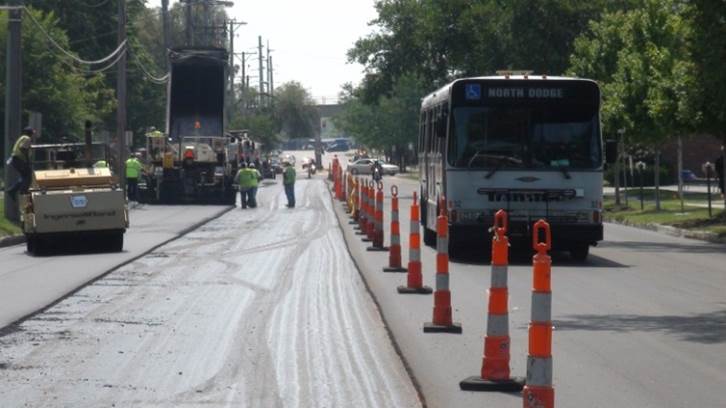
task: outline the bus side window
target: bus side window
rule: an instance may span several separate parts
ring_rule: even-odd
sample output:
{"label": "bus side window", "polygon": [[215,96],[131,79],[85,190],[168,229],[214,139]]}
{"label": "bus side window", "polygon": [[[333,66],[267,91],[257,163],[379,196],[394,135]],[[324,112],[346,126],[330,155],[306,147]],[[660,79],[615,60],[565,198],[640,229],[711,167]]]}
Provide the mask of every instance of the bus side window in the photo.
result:
{"label": "bus side window", "polygon": [[425,133],[426,145],[426,153],[430,153],[432,151],[431,140],[431,112],[427,110],[426,115],[426,129]]}
{"label": "bus side window", "polygon": [[419,126],[418,148],[418,152],[420,153],[424,152],[425,148],[425,115],[423,112],[420,117]]}

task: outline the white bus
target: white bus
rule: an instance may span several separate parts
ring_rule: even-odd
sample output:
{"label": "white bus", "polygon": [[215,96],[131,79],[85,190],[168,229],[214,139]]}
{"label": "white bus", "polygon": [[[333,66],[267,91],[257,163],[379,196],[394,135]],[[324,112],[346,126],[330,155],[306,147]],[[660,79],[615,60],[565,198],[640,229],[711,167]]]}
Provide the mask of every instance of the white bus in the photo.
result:
{"label": "white bus", "polygon": [[600,93],[598,85],[592,80],[561,77],[508,75],[458,79],[424,98],[421,107],[418,145],[420,169],[420,193],[425,242],[431,246],[435,241],[435,224],[442,198],[446,200],[450,226],[449,250],[453,252],[468,240],[488,239],[495,212],[503,208],[509,213],[509,236],[515,244],[519,238],[531,246],[531,229],[534,222],[543,217],[551,226],[553,249],[569,250],[575,260],[587,259],[590,246],[603,239],[602,210],[603,178],[603,149],[600,126]]}

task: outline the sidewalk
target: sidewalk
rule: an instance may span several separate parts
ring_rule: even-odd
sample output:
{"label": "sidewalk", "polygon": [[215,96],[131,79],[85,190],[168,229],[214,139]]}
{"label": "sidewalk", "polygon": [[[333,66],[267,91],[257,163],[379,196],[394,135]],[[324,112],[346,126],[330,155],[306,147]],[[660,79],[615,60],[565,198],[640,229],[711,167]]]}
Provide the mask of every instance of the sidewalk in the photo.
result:
{"label": "sidewalk", "polygon": [[[687,184],[683,186],[685,194],[692,193],[701,193],[706,194],[708,189],[705,184]],[[714,202],[719,201],[723,203],[723,199],[721,198],[720,191],[716,183],[714,181],[711,186],[711,191]],[[660,186],[660,190],[674,192],[678,192],[678,185],[666,185]],[[603,195],[611,196],[615,194],[615,187],[609,186],[605,186],[603,189]],[[631,196],[637,196],[637,190],[639,186],[636,185],[628,187]],[[654,186],[646,186],[645,189],[652,190]],[[621,195],[623,189],[621,185]]]}

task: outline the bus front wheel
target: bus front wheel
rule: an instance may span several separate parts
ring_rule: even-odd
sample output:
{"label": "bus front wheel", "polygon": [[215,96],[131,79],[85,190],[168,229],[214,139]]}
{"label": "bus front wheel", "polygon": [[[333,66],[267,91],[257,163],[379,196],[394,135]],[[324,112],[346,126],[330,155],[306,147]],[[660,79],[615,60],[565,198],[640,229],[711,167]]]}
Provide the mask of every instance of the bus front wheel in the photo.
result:
{"label": "bus front wheel", "polygon": [[579,262],[585,262],[589,254],[589,250],[590,246],[586,244],[584,245],[578,245],[570,247],[569,251],[572,259]]}

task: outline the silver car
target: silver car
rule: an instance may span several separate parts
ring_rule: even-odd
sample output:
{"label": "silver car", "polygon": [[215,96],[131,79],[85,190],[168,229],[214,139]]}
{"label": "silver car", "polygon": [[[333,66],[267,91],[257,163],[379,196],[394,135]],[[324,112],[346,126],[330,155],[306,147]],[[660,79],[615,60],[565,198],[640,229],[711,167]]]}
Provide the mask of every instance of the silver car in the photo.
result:
{"label": "silver car", "polygon": [[[368,175],[372,174],[373,165],[375,161],[374,159],[370,159],[364,158],[353,162],[349,162],[347,166],[347,170],[353,175],[363,174]],[[400,170],[398,166],[390,164],[384,162],[379,160],[381,164],[383,171],[383,175],[396,175]]]}

